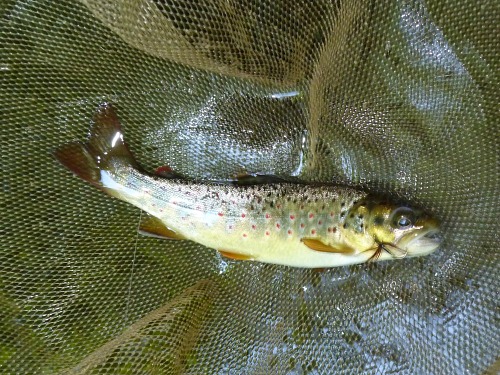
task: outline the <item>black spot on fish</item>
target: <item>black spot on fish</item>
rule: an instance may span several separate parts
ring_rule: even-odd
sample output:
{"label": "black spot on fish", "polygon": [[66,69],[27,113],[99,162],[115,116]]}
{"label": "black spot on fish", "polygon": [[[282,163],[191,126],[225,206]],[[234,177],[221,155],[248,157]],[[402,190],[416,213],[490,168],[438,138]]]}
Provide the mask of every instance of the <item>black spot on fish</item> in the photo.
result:
{"label": "black spot on fish", "polygon": [[381,216],[376,216],[373,221],[375,223],[373,224],[379,226],[382,225],[384,222],[384,218]]}
{"label": "black spot on fish", "polygon": [[340,214],[340,217],[344,217],[346,214],[345,210],[344,212],[343,210]]}
{"label": "black spot on fish", "polygon": [[358,216],[359,219],[363,219],[364,216],[361,214]]}
{"label": "black spot on fish", "polygon": [[345,230],[348,226],[348,224],[346,223],[345,224],[344,222],[343,227]]}
{"label": "black spot on fish", "polygon": [[344,207],[345,206],[345,202],[341,202],[341,207]]}
{"label": "black spot on fish", "polygon": [[269,205],[271,209],[272,208],[274,207],[274,201],[270,201]]}
{"label": "black spot on fish", "polygon": [[352,213],[348,216],[350,216],[350,218],[354,218],[354,213]]}

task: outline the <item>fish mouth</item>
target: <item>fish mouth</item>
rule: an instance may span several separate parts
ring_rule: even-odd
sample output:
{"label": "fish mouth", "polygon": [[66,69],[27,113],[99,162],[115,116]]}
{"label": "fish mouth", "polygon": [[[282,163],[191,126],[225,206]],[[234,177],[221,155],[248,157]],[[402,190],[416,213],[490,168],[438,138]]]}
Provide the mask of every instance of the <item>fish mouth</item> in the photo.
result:
{"label": "fish mouth", "polygon": [[442,241],[442,237],[439,229],[435,228],[429,228],[426,230],[421,230],[417,233],[410,234],[404,237],[403,238],[400,243],[399,246],[406,251],[408,257],[425,255],[430,253],[437,249],[440,245]]}

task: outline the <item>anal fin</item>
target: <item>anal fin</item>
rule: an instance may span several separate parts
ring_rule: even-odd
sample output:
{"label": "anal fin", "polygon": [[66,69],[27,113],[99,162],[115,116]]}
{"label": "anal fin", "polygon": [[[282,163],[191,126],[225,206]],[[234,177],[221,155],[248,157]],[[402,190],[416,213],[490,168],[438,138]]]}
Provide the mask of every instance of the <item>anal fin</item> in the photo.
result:
{"label": "anal fin", "polygon": [[254,259],[250,256],[236,253],[229,251],[222,250],[218,250],[218,251],[223,257],[228,258],[234,260],[251,260]]}
{"label": "anal fin", "polygon": [[332,245],[326,244],[320,240],[312,238],[302,238],[301,241],[309,248],[316,251],[325,252],[344,254],[350,254],[354,253],[354,249],[348,246],[344,245]]}
{"label": "anal fin", "polygon": [[159,219],[147,213],[143,213],[140,223],[139,228],[139,233],[148,236],[167,239],[178,240],[182,240],[186,238],[177,233],[169,228]]}

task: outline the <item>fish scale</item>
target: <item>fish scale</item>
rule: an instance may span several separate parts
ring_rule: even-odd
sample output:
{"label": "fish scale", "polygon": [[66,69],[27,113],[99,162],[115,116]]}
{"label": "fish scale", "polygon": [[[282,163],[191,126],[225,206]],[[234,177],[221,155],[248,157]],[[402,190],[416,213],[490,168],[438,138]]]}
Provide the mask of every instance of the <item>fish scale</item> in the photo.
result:
{"label": "fish scale", "polygon": [[[295,184],[276,184],[261,186],[242,187],[220,184],[203,184],[180,180],[167,180],[154,176],[150,176],[126,165],[114,167],[115,173],[111,177],[115,183],[108,183],[108,187],[121,186],[120,199],[127,200],[133,199],[136,206],[168,223],[170,228],[188,238],[196,240],[197,235],[193,231],[215,230],[225,233],[225,237],[236,238],[258,239],[262,237],[278,237],[289,240],[299,240],[304,237],[319,238],[327,237],[341,241],[342,231],[337,229],[344,225],[345,217],[342,213],[347,212],[355,202],[366,197],[366,193],[347,188],[341,190],[335,186],[308,187]],[[232,246],[223,239],[219,239],[217,245],[221,247]],[[148,186],[147,192],[142,188]]]}
{"label": "fish scale", "polygon": [[105,106],[98,112],[88,143],[69,143],[56,151],[55,156],[60,162],[77,175],[112,196],[135,205],[149,214],[147,223],[141,224],[141,231],[162,237],[191,240],[217,250],[228,257],[301,267],[330,267],[365,262],[370,259],[379,260],[428,254],[438,248],[439,242],[433,235],[437,232],[437,221],[421,210],[346,186],[275,183],[247,185],[195,182],[180,178],[168,168],[159,168],[170,172],[164,177],[147,173],[137,163],[125,144],[117,116],[112,106]]}

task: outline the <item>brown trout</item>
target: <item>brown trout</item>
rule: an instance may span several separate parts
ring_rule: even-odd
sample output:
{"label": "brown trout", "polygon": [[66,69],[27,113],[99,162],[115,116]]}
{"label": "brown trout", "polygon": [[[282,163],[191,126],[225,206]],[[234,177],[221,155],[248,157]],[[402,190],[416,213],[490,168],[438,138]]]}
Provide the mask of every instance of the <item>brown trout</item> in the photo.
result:
{"label": "brown trout", "polygon": [[173,174],[164,177],[147,173],[137,164],[125,143],[117,115],[110,105],[101,108],[95,117],[88,143],[70,143],[57,150],[54,155],[61,163],[78,176],[112,196],[135,205],[149,214],[140,227],[142,232],[166,238],[191,240],[217,250],[226,257],[299,267],[324,268],[380,260],[426,255],[434,251],[440,243],[438,222],[420,209],[388,200],[382,197],[347,187],[327,185],[305,185],[282,182],[265,184],[246,185],[215,183],[203,183],[185,180]]}

